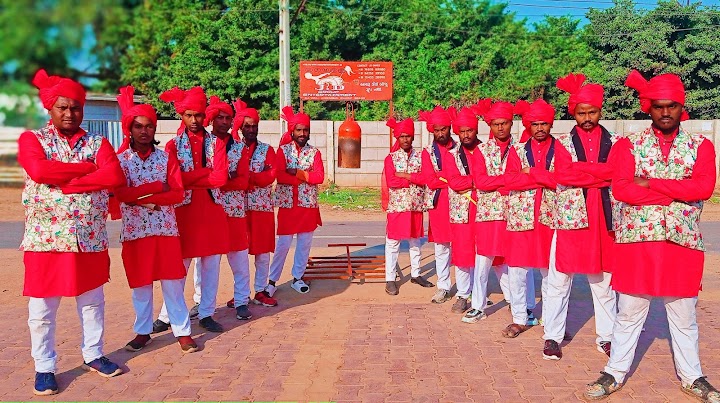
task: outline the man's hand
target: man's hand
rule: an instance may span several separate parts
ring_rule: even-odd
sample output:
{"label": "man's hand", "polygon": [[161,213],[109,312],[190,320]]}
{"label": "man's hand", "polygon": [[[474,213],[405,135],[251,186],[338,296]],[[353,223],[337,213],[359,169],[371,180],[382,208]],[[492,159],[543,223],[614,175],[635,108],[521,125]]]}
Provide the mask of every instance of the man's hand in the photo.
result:
{"label": "man's hand", "polygon": [[411,175],[407,173],[401,172],[396,172],[395,175],[396,176],[400,178],[407,179],[408,181],[411,177]]}
{"label": "man's hand", "polygon": [[521,173],[528,174],[530,173],[530,167],[526,167],[521,170]]}
{"label": "man's hand", "polygon": [[237,171],[232,171],[228,173],[229,180],[230,179],[234,179],[238,177],[238,175]]}
{"label": "man's hand", "polygon": [[287,174],[295,176],[297,172],[297,169],[293,168],[286,168],[286,172]]}
{"label": "man's hand", "polygon": [[647,188],[649,188],[649,180],[645,178],[637,177],[634,178],[634,183],[639,186]]}
{"label": "man's hand", "polygon": [[169,184],[165,182],[163,182],[162,185],[162,192],[167,192],[171,190],[171,188]]}
{"label": "man's hand", "polygon": [[266,164],[265,164],[262,171],[264,172],[272,169],[272,167],[270,165]]}

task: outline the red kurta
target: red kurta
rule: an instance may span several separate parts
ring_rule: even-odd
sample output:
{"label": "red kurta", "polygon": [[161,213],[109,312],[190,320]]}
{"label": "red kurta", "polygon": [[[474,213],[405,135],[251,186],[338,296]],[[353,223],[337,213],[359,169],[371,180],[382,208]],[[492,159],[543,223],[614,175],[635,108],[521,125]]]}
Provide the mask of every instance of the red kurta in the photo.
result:
{"label": "red kurta", "polygon": [[[148,285],[157,280],[182,279],[186,274],[182,258],[180,238],[168,236],[150,236],[122,243],[122,258],[130,289]],[[173,205],[182,201],[184,196],[182,184],[182,179],[177,159],[173,153],[168,155],[167,182],[170,187],[170,191],[162,192],[163,184],[159,181],[146,184],[135,187],[122,186],[115,189],[114,193],[118,202],[164,205]],[[151,194],[140,201],[137,198]],[[146,159],[149,155],[142,158]]]}
{"label": "red kurta", "polygon": [[[213,169],[202,167],[202,151],[203,135],[189,133],[190,144],[193,157],[194,170],[189,172],[181,172],[183,185],[186,190],[193,190],[190,204],[175,209],[181,241],[183,258],[201,257],[219,254],[226,254],[229,250],[229,232],[226,215],[224,209],[213,201],[208,189],[221,187],[226,184],[228,170],[225,144],[221,141],[217,141],[214,153]],[[177,156],[177,149],[174,138],[166,144],[166,152]]]}
{"label": "red kurta", "polygon": [[[506,251],[507,235],[507,223],[503,220],[498,220],[494,221],[479,221],[475,223],[476,254],[488,257],[493,256],[497,257],[494,264],[501,264],[503,260],[497,258],[504,256]],[[499,191],[504,195],[509,194],[504,187],[505,179],[503,175],[492,176],[488,175],[486,163],[484,156],[479,152],[478,161],[474,164],[473,177],[474,187],[479,190],[488,192]],[[496,140],[501,149],[501,155],[504,155],[505,151],[510,144],[510,139],[504,143]]]}
{"label": "red kurta", "polygon": [[556,143],[555,160],[555,178],[559,184],[587,189],[586,203],[588,216],[588,228],[569,230],[558,229],[556,237],[556,267],[558,271],[566,273],[598,273],[602,271],[611,272],[613,262],[614,238],[612,232],[608,231],[603,210],[600,188],[609,186],[612,175],[612,166],[607,163],[598,163],[602,130],[598,125],[593,131],[587,132],[578,127],[576,129],[586,155],[587,162],[572,162],[572,157],[568,150],[558,142]]}
{"label": "red kurta", "polygon": [[[475,264],[476,247],[475,234],[475,219],[477,211],[476,203],[469,203],[468,223],[450,223],[453,237],[452,242],[451,259],[453,264],[459,268],[472,268]],[[476,202],[476,194],[472,191],[473,187],[473,181],[472,172],[481,161],[478,156],[482,155],[476,146],[473,150],[469,150],[465,149],[468,165],[469,175],[465,176],[461,175],[460,171],[452,155],[449,156],[444,167],[448,176],[449,187],[457,192],[467,192]]]}
{"label": "red kurta", "polygon": [[[701,286],[704,261],[704,252],[684,247],[668,241],[655,241],[623,244],[616,244],[615,253],[616,257],[611,284],[616,291],[628,294],[646,294],[654,296],[687,297],[697,296]],[[715,153],[712,143],[706,139],[699,147],[691,178],[684,180],[649,179],[650,188],[642,187],[634,183],[635,169],[635,160],[631,153],[632,145],[628,139],[620,139],[611,150],[611,160],[615,169],[612,183],[613,194],[616,199],[634,205],[669,205],[673,200],[688,201],[707,200],[712,194],[716,180]],[[663,144],[662,138],[660,142],[663,154],[667,158],[672,143]]]}
{"label": "red kurta", "polygon": [[[387,213],[386,235],[388,239],[399,240],[423,237],[424,233],[423,213],[418,211],[403,212]],[[385,174],[388,188],[408,188],[412,182],[407,179],[397,177],[392,157],[389,155],[385,158],[384,165]],[[415,177],[415,184],[419,185],[423,185],[421,177]]]}
{"label": "red kurta", "polygon": [[[274,252],[275,248],[275,219],[274,212],[254,211],[246,210],[248,232],[249,250],[249,254],[256,255]],[[265,164],[271,168],[259,173],[249,172],[249,191],[256,187],[265,187],[270,185],[275,181],[276,175],[275,163],[276,157],[275,151],[272,147],[268,147],[265,158]],[[258,143],[254,143],[249,146],[249,154],[252,156]],[[272,206],[272,200],[268,201]]]}
{"label": "red kurta", "polygon": [[[23,295],[38,298],[64,296],[70,297],[77,296],[102,285],[109,280],[109,256],[107,250],[100,252],[42,252],[24,251],[25,274]],[[110,143],[104,140],[97,154],[95,164],[89,162],[67,163],[47,159],[45,152],[34,133],[27,131],[22,133],[18,141],[18,161],[31,179],[38,183],[59,186],[65,194],[89,192],[112,188],[121,184],[125,179],[115,152]],[[82,129],[70,139],[69,144],[73,147],[85,133]]]}
{"label": "red kurta", "polygon": [[449,151],[455,144],[452,140],[445,146],[440,146],[441,159],[440,163],[443,169],[439,171],[435,171],[430,155],[427,150],[423,150],[422,155],[422,168],[420,173],[412,174],[411,180],[415,183],[421,183],[427,186],[431,190],[440,190],[437,206],[435,208],[428,210],[429,223],[428,236],[428,242],[447,243],[452,242],[452,232],[450,227],[449,214],[448,186],[447,182],[440,179],[441,178],[447,179],[445,171],[445,164],[450,164],[454,163],[451,155],[448,159]]}
{"label": "red kurta", "polygon": [[[306,208],[298,206],[298,186],[302,181],[295,175],[291,175],[286,172],[286,161],[282,149],[278,149],[276,156],[276,169],[277,183],[293,185],[293,208],[278,208],[277,223],[277,235],[289,235],[315,231],[318,226],[322,226],[322,222],[319,208]],[[321,185],[324,181],[324,167],[320,151],[318,149],[313,162],[312,170],[307,172],[308,176],[307,184],[315,185]]]}
{"label": "red kurta", "polygon": [[[546,160],[551,144],[551,138],[549,137],[541,143],[533,139],[530,139],[535,165],[528,174],[521,173],[521,161],[514,147],[509,151],[505,175],[505,187],[509,190],[519,191],[533,189],[538,189],[535,196],[534,211],[534,229],[526,231],[508,231],[506,247],[505,261],[509,266],[518,267],[548,268],[549,264],[549,253],[553,232],[551,228],[539,222],[542,189],[547,188],[554,189],[556,185],[553,174],[546,170]],[[556,149],[559,144],[556,140]]]}

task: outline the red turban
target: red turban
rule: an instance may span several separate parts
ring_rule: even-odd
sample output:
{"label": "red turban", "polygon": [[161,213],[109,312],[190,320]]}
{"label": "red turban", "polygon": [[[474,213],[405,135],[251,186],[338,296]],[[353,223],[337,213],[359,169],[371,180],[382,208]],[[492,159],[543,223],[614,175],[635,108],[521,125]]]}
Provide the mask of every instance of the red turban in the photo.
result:
{"label": "red turban", "polygon": [[291,135],[294,130],[297,124],[301,124],[309,128],[310,126],[310,118],[307,114],[300,112],[294,113],[291,106],[286,106],[282,108],[281,118],[288,123],[288,130],[282,137],[279,145],[282,146],[293,141]]}
{"label": "red turban", "polygon": [[449,107],[448,112],[452,119],[452,128],[454,133],[459,134],[460,131],[460,127],[469,127],[473,128],[477,130],[479,121],[475,112],[472,107],[463,107],[459,112],[453,107]]}
{"label": "red turban", "polygon": [[[684,86],[679,76],[672,74],[662,74],[654,77],[648,81],[636,70],[632,70],[625,81],[625,85],[638,91],[640,100],[640,109],[645,113],[649,113],[652,100],[671,100],[685,106],[685,91]],[[681,119],[686,121],[690,117],[684,110]]]}
{"label": "red turban", "polygon": [[134,105],[134,87],[130,85],[119,89],[120,95],[116,97],[119,106],[122,113],[121,123],[124,136],[123,142],[118,150],[118,154],[128,149],[131,135],[130,132],[130,127],[135,117],[139,116],[143,116],[149,119],[156,125],[158,120],[156,111],[151,105],[145,104]]}
{"label": "red turban", "polygon": [[210,97],[209,104],[205,111],[206,117],[204,121],[203,125],[206,126],[210,125],[214,119],[218,116],[221,111],[233,117],[234,112],[231,106],[227,103],[220,100],[219,97],[213,95]]}
{"label": "red turban", "polygon": [[260,121],[259,114],[257,110],[253,108],[248,108],[246,103],[240,99],[237,99],[233,104],[235,111],[235,117],[233,123],[233,127],[231,132],[233,136],[238,141],[240,137],[238,133],[243,124],[245,117],[251,117],[257,124]]}
{"label": "red turban", "polygon": [[39,97],[45,109],[50,110],[60,96],[72,99],[84,106],[86,97],[86,92],[84,88],[80,83],[68,78],[57,76],[48,76],[44,69],[40,69],[35,75],[31,83],[39,89]]}
{"label": "red turban", "polygon": [[444,109],[440,106],[436,106],[432,111],[421,111],[418,113],[420,121],[425,121],[428,132],[434,132],[434,125],[446,126],[450,126],[452,122],[452,119],[448,111]]}
{"label": "red turban", "polygon": [[[415,131],[414,123],[411,118],[407,118],[399,122],[392,118],[386,122],[386,126],[390,127],[393,131],[393,135],[397,140],[402,134],[406,134],[414,137]],[[399,142],[396,140],[391,148],[391,152],[394,152],[400,149]]]}
{"label": "red turban", "polygon": [[521,136],[520,142],[524,142],[530,139],[530,134],[529,128],[533,122],[546,122],[552,124],[554,120],[555,110],[552,106],[542,99],[537,99],[531,104],[523,100],[517,101],[515,106],[514,113],[522,117],[522,123],[525,128]]}
{"label": "red turban", "polygon": [[[177,87],[171,89],[160,94],[159,98],[166,103],[173,102],[176,112],[181,115],[187,110],[197,111],[195,112],[205,113],[207,105],[207,99],[202,87],[197,86],[187,90],[182,90]],[[184,132],[186,128],[183,122],[177,130],[177,134]]]}
{"label": "red turban", "polygon": [[577,104],[588,104],[602,109],[603,104],[604,90],[603,86],[598,84],[587,84],[583,85],[587,77],[582,74],[570,74],[557,80],[557,88],[570,94],[568,102],[568,112],[574,116]]}

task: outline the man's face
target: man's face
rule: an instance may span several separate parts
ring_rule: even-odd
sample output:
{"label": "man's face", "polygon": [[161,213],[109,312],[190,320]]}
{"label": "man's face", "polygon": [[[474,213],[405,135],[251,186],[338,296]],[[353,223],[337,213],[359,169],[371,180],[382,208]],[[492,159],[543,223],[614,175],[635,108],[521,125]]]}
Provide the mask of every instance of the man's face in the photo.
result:
{"label": "man's face", "polygon": [[412,143],[414,138],[415,137],[405,133],[402,133],[398,139],[399,144],[401,149],[405,151],[405,152],[409,152],[412,148]]}
{"label": "man's face", "polygon": [[150,145],[154,140],[156,129],[156,127],[150,119],[144,116],[136,116],[133,120],[130,126],[131,137],[134,143],[138,145]]}
{"label": "man's face", "polygon": [[310,131],[309,127],[302,124],[296,124],[296,125],[292,133],[292,138],[298,146],[303,147],[306,145],[309,140]]}
{"label": "man's face", "polygon": [[450,140],[450,126],[437,125],[433,125],[433,131],[434,141],[441,145],[447,145]]}
{"label": "man's face", "polygon": [[552,125],[550,123],[541,121],[531,122],[530,132],[532,138],[539,142],[546,140],[549,136]]}
{"label": "man's face", "polygon": [[205,113],[191,110],[186,110],[181,116],[182,121],[190,132],[194,133],[198,133],[204,131],[203,122],[205,118]]}
{"label": "man's face", "polygon": [[601,118],[601,111],[598,107],[588,104],[580,103],[576,105],[574,118],[575,118],[577,126],[588,132],[592,131],[596,127],[597,127]]}
{"label": "man's face", "polygon": [[468,149],[472,149],[478,144],[479,140],[477,137],[478,129],[475,127],[460,126],[458,134],[460,142],[461,142],[462,146]]}
{"label": "man's face", "polygon": [[244,117],[244,120],[241,129],[243,136],[246,140],[250,142],[254,142],[257,140],[258,130],[258,123],[253,118],[249,117]]}
{"label": "man's face", "polygon": [[75,134],[79,129],[83,119],[83,106],[76,100],[60,96],[50,110],[49,113],[53,124],[61,133],[69,135]]}
{"label": "man's face", "polygon": [[232,126],[232,121],[233,117],[225,112],[220,111],[217,116],[213,119],[212,123],[213,127],[213,131],[217,134],[225,134],[229,131]]}
{"label": "man's face", "polygon": [[492,135],[499,141],[504,142],[508,140],[511,135],[511,129],[513,124],[513,120],[501,119],[495,119],[490,122],[490,127]]}
{"label": "man's face", "polygon": [[665,133],[670,133],[674,131],[679,127],[684,106],[677,102],[670,100],[652,100],[649,113],[653,123],[658,129]]}

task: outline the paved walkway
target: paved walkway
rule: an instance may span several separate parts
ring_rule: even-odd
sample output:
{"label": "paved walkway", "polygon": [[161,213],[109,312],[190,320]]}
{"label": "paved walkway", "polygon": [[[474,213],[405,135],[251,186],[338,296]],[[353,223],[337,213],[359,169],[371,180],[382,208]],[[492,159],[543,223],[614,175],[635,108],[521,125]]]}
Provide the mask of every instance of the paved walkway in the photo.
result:
{"label": "paved walkway", "polygon": [[[22,253],[10,250],[0,251],[0,302],[3,308],[4,325],[0,331],[0,400],[186,401],[195,400],[422,402],[518,402],[577,401],[584,384],[596,378],[606,362],[605,356],[595,350],[592,311],[587,281],[579,275],[573,287],[568,330],[576,337],[564,347],[564,359],[554,362],[542,360],[542,328],[535,328],[512,340],[501,338],[500,331],[512,320],[493,276],[491,288],[493,304],[487,319],[476,325],[461,324],[459,315],[450,313],[450,302],[442,305],[429,304],[434,289],[424,289],[408,282],[402,284],[399,297],[385,295],[382,284],[352,284],[340,281],[314,281],[310,294],[299,295],[289,287],[285,276],[277,294],[281,306],[270,308],[251,306],[254,318],[246,322],[236,321],[233,310],[220,306],[215,317],[229,330],[220,335],[205,333],[194,321],[192,330],[203,350],[183,356],[170,332],[154,338],[154,343],[141,353],[128,353],[121,348],[132,338],[133,313],[129,290],[120,262],[119,249],[112,248],[112,280],[106,287],[106,355],[124,367],[126,373],[110,380],[81,371],[79,321],[72,300],[64,300],[58,316],[57,351],[60,357],[58,376],[61,394],[49,397],[36,397],[31,394],[34,374],[29,348],[26,299],[22,297]],[[688,402],[674,373],[663,306],[653,303],[632,374],[625,387],[608,401]],[[705,370],[713,383],[720,386],[720,304],[719,255],[709,255],[703,292],[697,312],[701,330],[701,352]],[[224,259],[219,304],[231,298],[231,274]],[[431,245],[423,247],[424,272],[435,282]],[[335,250],[315,248],[313,254],[335,254]],[[156,312],[159,306],[159,290],[156,286]],[[401,265],[409,263],[404,253]],[[187,286],[187,301],[192,300]]]}

